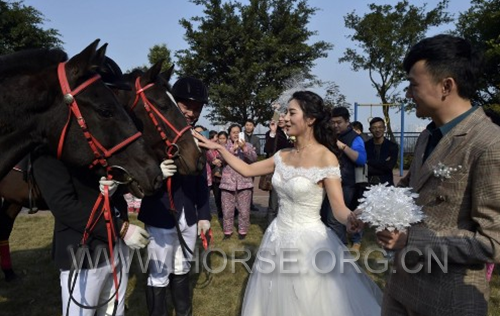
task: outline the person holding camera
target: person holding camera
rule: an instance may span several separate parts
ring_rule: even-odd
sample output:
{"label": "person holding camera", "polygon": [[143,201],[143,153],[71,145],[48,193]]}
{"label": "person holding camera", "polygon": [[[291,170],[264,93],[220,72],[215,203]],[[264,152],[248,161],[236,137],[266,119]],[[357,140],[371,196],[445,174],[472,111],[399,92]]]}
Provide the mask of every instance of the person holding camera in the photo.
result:
{"label": "person holding camera", "polygon": [[[277,121],[273,119],[270,123],[269,127],[269,131],[265,134],[266,143],[265,141],[264,151],[266,154],[266,158],[272,157],[276,152],[282,149],[287,148],[292,148],[295,146],[284,130],[285,126],[285,119],[284,121],[285,113],[280,113]],[[268,209],[267,218],[268,225],[277,217],[278,211],[278,196],[275,190],[274,191],[271,186],[269,193]]]}
{"label": "person holding camera", "polygon": [[[225,166],[223,171],[220,185],[223,217],[223,225],[224,239],[228,239],[232,236],[234,224],[235,207],[239,210],[238,221],[238,234],[240,240],[245,239],[250,225],[250,209],[253,185],[253,181],[251,177],[245,177],[236,172],[231,166]],[[254,163],[257,159],[257,155],[253,146],[245,141],[244,137],[240,137],[241,129],[239,124],[233,124],[228,128],[229,140],[225,148],[231,153],[247,163]]]}

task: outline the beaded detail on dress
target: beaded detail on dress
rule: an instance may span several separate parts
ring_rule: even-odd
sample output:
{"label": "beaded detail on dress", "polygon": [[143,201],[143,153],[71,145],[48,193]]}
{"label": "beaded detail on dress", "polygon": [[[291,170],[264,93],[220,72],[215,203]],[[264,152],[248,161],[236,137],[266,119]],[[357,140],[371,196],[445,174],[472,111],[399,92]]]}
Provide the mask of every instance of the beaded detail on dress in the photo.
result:
{"label": "beaded detail on dress", "polygon": [[325,190],[317,183],[326,178],[341,178],[339,166],[334,166],[323,168],[313,167],[309,168],[289,166],[283,162],[279,152],[274,155],[275,167],[275,171],[273,177],[273,187],[277,192],[279,199],[279,210],[277,219],[273,222],[269,228],[271,234],[270,240],[275,243],[276,248],[290,247],[294,247],[296,240],[300,237],[302,233],[317,233],[326,237],[326,227],[321,221],[320,214],[320,210],[323,199],[325,195]]}

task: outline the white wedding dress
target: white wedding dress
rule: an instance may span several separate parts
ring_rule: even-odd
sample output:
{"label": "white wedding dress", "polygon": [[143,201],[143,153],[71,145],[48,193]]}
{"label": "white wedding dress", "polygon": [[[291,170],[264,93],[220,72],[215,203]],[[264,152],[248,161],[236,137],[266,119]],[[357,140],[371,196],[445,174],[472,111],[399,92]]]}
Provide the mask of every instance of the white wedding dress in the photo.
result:
{"label": "white wedding dress", "polygon": [[380,309],[382,294],[378,287],[353,261],[347,249],[331,229],[327,228],[320,219],[320,208],[326,192],[317,183],[324,178],[340,178],[339,167],[317,168],[298,168],[284,164],[279,152],[274,155],[275,163],[275,171],[272,181],[279,198],[279,210],[277,218],[270,224],[264,236],[248,282],[242,307],[242,316],[315,316],[330,315],[349,316],[380,315]]}

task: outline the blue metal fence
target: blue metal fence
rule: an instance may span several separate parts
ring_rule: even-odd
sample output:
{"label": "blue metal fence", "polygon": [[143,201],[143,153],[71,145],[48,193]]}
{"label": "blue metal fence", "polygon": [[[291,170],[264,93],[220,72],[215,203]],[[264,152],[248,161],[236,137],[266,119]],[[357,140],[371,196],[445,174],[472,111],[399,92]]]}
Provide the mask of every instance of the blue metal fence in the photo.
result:
{"label": "blue metal fence", "polygon": [[[411,155],[413,154],[417,139],[420,134],[420,132],[405,132],[403,136],[403,151],[405,155]],[[259,137],[261,146],[261,153],[257,153],[260,155],[264,155],[263,148],[264,150],[265,140],[265,134],[257,134],[255,135]],[[401,133],[395,131],[394,135],[396,140],[396,142],[400,147],[401,145]]]}

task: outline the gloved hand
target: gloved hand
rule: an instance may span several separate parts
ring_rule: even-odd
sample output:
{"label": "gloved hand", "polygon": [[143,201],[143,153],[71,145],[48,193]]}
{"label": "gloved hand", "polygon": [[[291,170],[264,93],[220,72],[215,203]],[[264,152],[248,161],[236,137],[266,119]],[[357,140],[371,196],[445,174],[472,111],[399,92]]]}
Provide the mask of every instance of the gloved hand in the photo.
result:
{"label": "gloved hand", "polygon": [[163,174],[163,178],[166,179],[169,177],[173,176],[177,170],[177,167],[172,159],[166,159],[168,160],[164,160],[160,165],[160,169],[161,168]]}
{"label": "gloved hand", "polygon": [[129,225],[124,229],[127,229],[123,237],[122,237],[126,245],[132,249],[141,249],[145,247],[149,242],[149,235],[147,231],[140,227],[133,224],[125,223],[122,225]]}
{"label": "gloved hand", "polygon": [[101,177],[99,183],[99,188],[102,194],[104,194],[104,186],[108,185],[108,192],[110,197],[115,193],[118,187],[118,183],[113,180],[108,180],[104,177]]}
{"label": "gloved hand", "polygon": [[202,230],[204,234],[207,234],[207,232],[210,228],[211,226],[210,221],[206,220],[199,220],[198,223],[198,235],[201,235]]}

